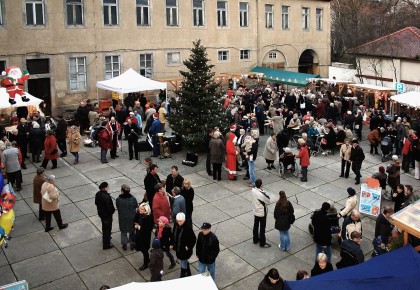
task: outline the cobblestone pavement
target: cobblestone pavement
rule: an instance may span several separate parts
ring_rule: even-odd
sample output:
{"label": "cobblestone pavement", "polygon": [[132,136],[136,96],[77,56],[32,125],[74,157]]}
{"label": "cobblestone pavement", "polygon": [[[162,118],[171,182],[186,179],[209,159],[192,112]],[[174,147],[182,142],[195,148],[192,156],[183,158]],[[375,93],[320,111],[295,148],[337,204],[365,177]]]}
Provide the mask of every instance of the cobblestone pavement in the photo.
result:
{"label": "cobblestone pavement", "polygon": [[[101,224],[93,201],[100,182],[105,180],[109,183],[113,199],[117,197],[121,184],[129,184],[137,200],[141,201],[144,193],[143,179],[146,173],[143,164],[128,160],[125,140],[123,152],[119,152],[120,157],[102,165],[99,160],[99,148],[81,148],[80,163],[73,166],[73,156],[60,158],[56,170],[47,169],[46,174],[55,174],[57,187],[61,190],[61,210],[64,222],[70,223],[66,230],[58,230],[53,218],[54,230],[44,233],[45,222],[39,222],[37,218],[38,207],[32,203],[32,180],[38,165],[29,164],[27,170],[23,170],[23,189],[17,195],[15,228],[8,248],[0,249],[0,285],[26,279],[32,289],[86,289],[97,290],[103,283],[113,287],[132,282],[145,282],[151,277],[148,270],[140,272],[136,270],[142,265],[142,254],[134,251],[123,251],[121,247],[117,212],[114,216],[113,237],[114,249],[102,251]],[[182,176],[190,180],[195,191],[193,219],[196,232],[203,221],[213,223],[213,230],[221,242],[221,251],[216,263],[216,280],[219,289],[255,289],[267,271],[273,267],[277,268],[284,279],[294,279],[298,269],[305,269],[309,272],[313,266],[315,246],[308,230],[311,213],[325,201],[333,201],[338,209],[342,208],[347,197],[346,188],[354,185],[354,173],[347,179],[339,178],[340,162],[339,154],[313,157],[309,168],[308,183],[303,183],[294,176],[279,177],[277,170],[267,170],[262,153],[267,136],[263,136],[260,141],[259,155],[256,166],[256,177],[263,179],[263,187],[272,195],[266,233],[272,248],[262,248],[252,243],[252,231],[253,219],[250,189],[240,175],[237,181],[228,181],[226,170],[222,176],[222,181],[214,181],[205,172],[205,158],[200,155],[197,167],[188,167],[180,164],[186,155],[185,151],[173,154],[172,158],[157,160],[161,177],[168,176],[171,165],[178,165]],[[273,210],[279,190],[284,190],[295,209],[296,221],[291,228],[291,252],[283,252],[278,248],[279,234],[274,228]],[[375,220],[364,215],[362,248],[368,260],[372,249],[372,242]],[[368,154],[368,141],[360,143],[366,154],[362,169],[363,178],[372,175],[382,163],[379,157]],[[179,264],[172,270],[168,270],[168,259],[164,258],[165,270],[164,280],[179,278]],[[401,179],[402,184],[412,184],[418,191],[420,183],[410,174],[402,174]],[[339,247],[334,243],[332,265],[338,261]],[[197,259],[192,257],[191,261],[193,274],[197,273]],[[141,159],[151,154],[142,152]]]}

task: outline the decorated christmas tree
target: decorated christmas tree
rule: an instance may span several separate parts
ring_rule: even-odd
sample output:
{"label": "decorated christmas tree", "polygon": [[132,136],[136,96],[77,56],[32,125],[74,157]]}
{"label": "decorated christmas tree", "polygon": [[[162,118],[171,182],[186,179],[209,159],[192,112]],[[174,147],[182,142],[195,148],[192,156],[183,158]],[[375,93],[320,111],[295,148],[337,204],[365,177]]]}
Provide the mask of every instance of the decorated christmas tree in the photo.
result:
{"label": "decorated christmas tree", "polygon": [[180,135],[185,145],[188,147],[200,148],[209,129],[219,127],[222,132],[227,126],[226,115],[221,96],[221,89],[220,84],[215,82],[212,68],[215,66],[210,63],[210,59],[207,57],[206,48],[202,45],[200,39],[193,43],[194,47],[192,48],[190,57],[183,62],[188,71],[179,71],[183,78],[181,87],[175,92],[179,98],[171,100],[170,104],[171,108],[171,113],[168,119],[174,132]]}

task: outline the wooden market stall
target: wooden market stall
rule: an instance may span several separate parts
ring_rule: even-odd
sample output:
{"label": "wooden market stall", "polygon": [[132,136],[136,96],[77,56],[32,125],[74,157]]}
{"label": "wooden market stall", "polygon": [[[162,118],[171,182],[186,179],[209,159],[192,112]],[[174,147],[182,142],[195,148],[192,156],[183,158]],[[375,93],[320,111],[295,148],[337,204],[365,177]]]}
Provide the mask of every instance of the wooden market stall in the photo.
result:
{"label": "wooden market stall", "polygon": [[409,92],[392,96],[390,99],[390,111],[391,115],[398,114],[403,111],[406,111],[407,114],[410,115],[412,120],[420,120],[420,92],[416,92],[412,91],[414,92]]}
{"label": "wooden market stall", "polygon": [[[408,235],[410,234],[420,239],[420,199],[415,203],[410,205],[398,212],[393,214],[391,217],[391,222],[397,227],[403,231],[404,239],[404,245],[408,245]],[[420,244],[414,248],[416,251],[420,251]]]}
{"label": "wooden market stall", "polygon": [[323,85],[335,86],[339,89],[337,91],[339,96],[340,95],[341,95],[346,86],[353,83],[354,82],[325,78],[311,78],[309,80],[311,84],[313,90],[317,91],[321,89]]}
{"label": "wooden market stall", "polygon": [[374,108],[379,108],[381,104],[383,108],[386,112],[388,110],[390,94],[392,93],[396,93],[396,90],[392,88],[378,86],[374,85],[364,84],[349,84],[346,86],[352,90],[354,95],[358,91],[363,93],[363,101],[365,106],[368,107],[372,107],[372,104],[367,103],[367,97],[370,93],[374,95]]}

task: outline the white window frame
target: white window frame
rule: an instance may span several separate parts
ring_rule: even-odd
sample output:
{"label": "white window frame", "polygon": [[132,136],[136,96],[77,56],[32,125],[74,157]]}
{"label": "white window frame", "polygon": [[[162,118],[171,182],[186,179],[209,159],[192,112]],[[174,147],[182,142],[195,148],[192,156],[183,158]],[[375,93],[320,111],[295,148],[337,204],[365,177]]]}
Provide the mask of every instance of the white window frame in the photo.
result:
{"label": "white window frame", "polygon": [[[194,0],[192,1],[193,19],[193,26],[196,27],[203,27],[205,24],[204,2],[204,1],[205,0]],[[195,3],[196,1],[201,2],[201,7],[195,7]],[[201,15],[202,23],[200,23],[200,22],[200,17]]]}
{"label": "white window frame", "polygon": [[[66,10],[65,8],[66,21],[66,25],[67,27],[80,26],[84,26],[84,0],[65,0],[65,4]],[[80,12],[81,14],[81,23],[80,24],[76,23],[77,7],[80,6],[81,8]],[[73,18],[71,25],[69,22],[69,17],[68,13],[69,9],[72,9]]]}
{"label": "white window frame", "polygon": [[[167,65],[171,66],[174,65],[180,65],[182,61],[181,60],[181,53],[179,51],[175,51],[173,52],[168,52],[167,55]],[[174,57],[175,56],[177,57]]]}
{"label": "white window frame", "polygon": [[[25,0],[25,16],[26,26],[44,26],[45,24],[45,5],[44,0]],[[42,13],[42,19],[41,24],[38,24],[37,22],[36,7],[40,5],[41,5]],[[32,10],[33,19],[32,20],[33,24],[28,24],[28,5],[31,5],[30,9]]]}
{"label": "white window frame", "polygon": [[[239,19],[240,27],[249,27],[249,3],[247,2],[239,2]],[[247,5],[246,6],[246,9],[242,9],[241,6],[243,4]]]}
{"label": "white window frame", "polygon": [[277,59],[277,52],[271,51],[270,53],[269,51],[268,58],[271,59]]}
{"label": "white window frame", "polygon": [[282,28],[283,30],[287,30],[290,29],[290,6],[284,5],[282,5]]}
{"label": "white window frame", "polygon": [[[228,25],[228,2],[226,1],[216,1],[217,15],[217,26],[220,27],[227,27]],[[219,4],[224,4],[224,6],[223,8],[219,8]]]}
{"label": "white window frame", "polygon": [[321,31],[323,30],[323,9],[321,8],[316,8],[316,30]]}
{"label": "white window frame", "polygon": [[[165,0],[166,14],[166,26],[171,27],[175,27],[179,26],[179,18],[178,20],[179,15],[178,10],[179,4],[179,0]],[[169,6],[167,1],[175,1],[175,6],[171,4]]]}
{"label": "white window frame", "polygon": [[265,28],[269,28],[270,29],[274,28],[274,5],[270,4],[265,4]]}
{"label": "white window frame", "polygon": [[302,15],[302,29],[307,30],[311,29],[310,28],[310,8],[308,7],[302,7],[301,11]]}
{"label": "white window frame", "polygon": [[[142,53],[141,55],[140,53],[139,60],[140,68],[139,73],[144,76],[148,78],[152,78],[153,76],[153,54],[151,53]],[[142,57],[147,58],[151,57],[150,58],[150,59],[151,60],[147,59],[142,60]],[[150,65],[148,65],[148,62],[150,62]],[[142,73],[142,70],[144,70],[144,73]],[[143,61],[143,65],[142,63]]]}
{"label": "white window frame", "polygon": [[105,68],[105,79],[107,80],[120,75],[121,73],[121,59],[120,55],[106,55],[104,60]]}
{"label": "white window frame", "polygon": [[250,57],[251,52],[250,49],[241,49],[240,52],[240,60],[246,61],[244,60],[250,60],[251,56]]}
{"label": "white window frame", "polygon": [[[82,56],[78,57],[70,57],[69,60],[68,66],[69,72],[68,70],[69,82],[69,90],[72,91],[86,91],[87,89],[87,66],[86,57]],[[72,79],[75,79],[77,88],[72,88]],[[75,68],[73,74],[72,71],[72,60],[76,61],[75,62]],[[83,86],[78,83],[81,81],[83,81],[85,85],[84,87],[80,87]],[[83,67],[83,70],[78,69]]]}
{"label": "white window frame", "polygon": [[228,62],[229,60],[229,51],[227,50],[219,50],[218,53],[218,62]]}
{"label": "white window frame", "polygon": [[[136,22],[137,26],[151,26],[151,19],[150,10],[151,12],[150,5],[150,0],[142,0],[147,2],[147,4],[139,3],[136,1]],[[139,9],[140,11],[140,23],[138,23],[139,17]],[[145,12],[146,10],[147,12],[147,17],[144,16]]]}
{"label": "white window frame", "polygon": [[[104,0],[102,1],[103,5],[103,22],[104,26],[118,26],[119,24],[119,0]],[[112,8],[115,8],[116,10],[116,16],[115,23],[113,23],[112,12]],[[107,9],[108,17],[108,23],[105,23],[105,12]],[[105,1],[115,1],[115,3],[105,3]]]}

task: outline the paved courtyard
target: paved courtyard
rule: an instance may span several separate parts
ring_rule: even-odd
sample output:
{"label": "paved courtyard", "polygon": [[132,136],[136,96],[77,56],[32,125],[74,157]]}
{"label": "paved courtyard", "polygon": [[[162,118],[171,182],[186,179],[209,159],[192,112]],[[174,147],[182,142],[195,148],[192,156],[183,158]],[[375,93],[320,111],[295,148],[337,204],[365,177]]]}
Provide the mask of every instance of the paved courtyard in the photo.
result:
{"label": "paved courtyard", "polygon": [[[61,211],[64,222],[69,222],[69,228],[59,231],[53,218],[54,230],[44,233],[45,222],[39,222],[37,218],[38,206],[32,203],[32,180],[38,165],[28,164],[28,169],[23,171],[24,177],[23,190],[17,194],[15,228],[8,248],[0,249],[0,285],[27,279],[31,289],[84,289],[97,290],[103,283],[113,287],[132,282],[146,282],[150,277],[150,272],[137,270],[143,263],[142,254],[134,251],[123,251],[121,247],[117,212],[114,216],[112,240],[116,247],[106,251],[102,251],[101,224],[93,201],[100,182],[108,181],[114,200],[118,195],[121,185],[125,183],[131,186],[133,195],[141,202],[145,190],[143,184],[145,169],[143,165],[128,159],[128,154],[118,153],[121,157],[102,165],[99,160],[99,148],[84,148],[80,151],[80,164],[73,166],[73,157],[60,158],[56,170],[46,170],[46,174],[55,174],[57,187],[61,190]],[[354,173],[347,179],[339,178],[340,164],[339,154],[311,158],[307,183],[300,182],[300,178],[291,176],[281,179],[276,170],[268,171],[262,154],[266,136],[260,139],[259,155],[256,167],[256,177],[263,179],[263,186],[273,197],[267,224],[267,238],[272,247],[266,249],[252,243],[252,229],[253,221],[251,192],[241,175],[237,182],[228,180],[226,170],[222,176],[222,181],[215,182],[205,172],[205,159],[200,155],[198,166],[191,168],[181,164],[186,152],[180,152],[167,159],[157,161],[161,178],[166,178],[172,165],[179,165],[181,176],[190,180],[195,190],[193,220],[196,232],[203,221],[213,223],[213,230],[221,242],[221,251],[216,263],[216,276],[218,289],[255,289],[269,268],[276,267],[285,280],[293,280],[298,269],[310,270],[313,266],[315,246],[308,230],[311,213],[325,201],[333,201],[338,209],[342,208],[347,197],[346,188],[354,185]],[[278,248],[279,234],[274,228],[273,210],[279,190],[284,190],[295,209],[296,221],[291,228],[291,252],[283,252]],[[369,217],[362,217],[363,235],[362,248],[368,260],[371,255],[375,220]],[[368,154],[368,145],[365,140],[361,145],[366,155],[362,170],[363,178],[373,175],[381,164],[380,157]],[[179,264],[172,270],[168,271],[169,262],[165,256],[165,271],[164,280],[179,278]],[[416,190],[420,190],[420,184],[412,175],[403,174],[400,181],[404,184],[412,184]],[[334,244],[333,265],[339,260],[338,246]],[[190,260],[193,274],[197,273],[197,261],[195,257]],[[141,159],[151,154],[142,152]],[[128,148],[124,140],[124,152]]]}

